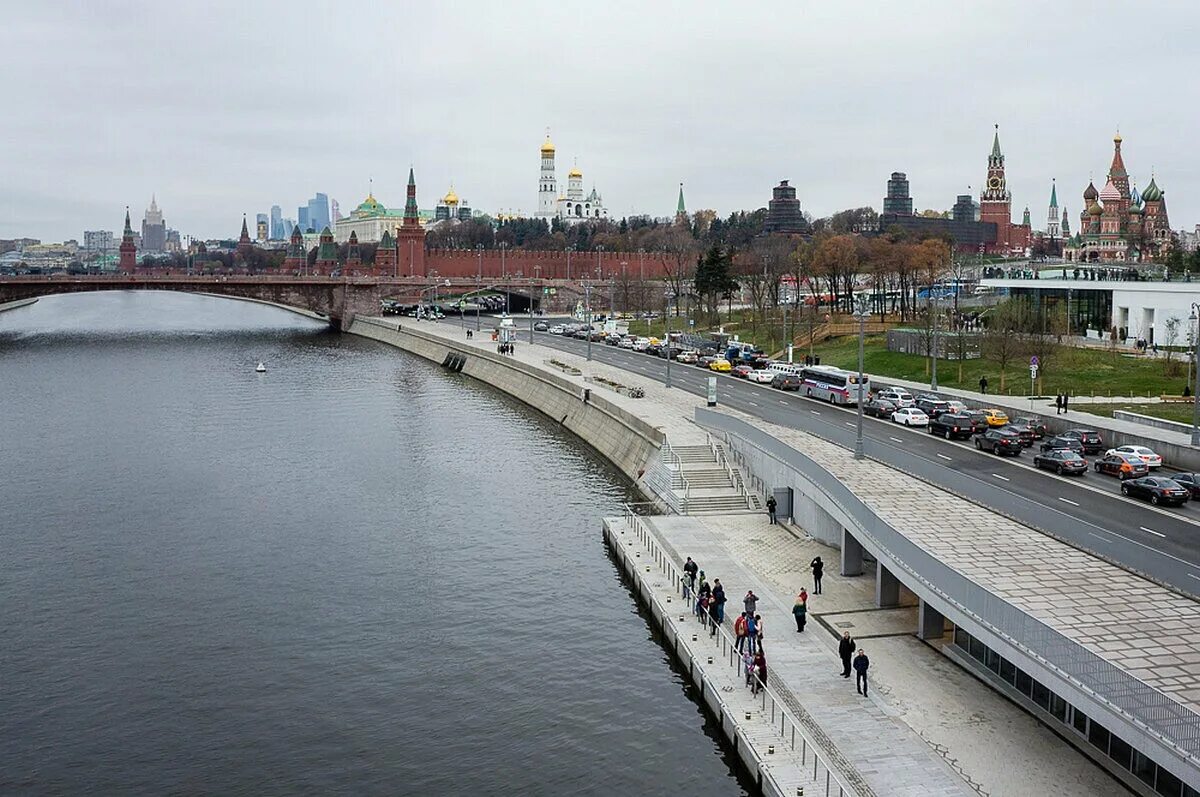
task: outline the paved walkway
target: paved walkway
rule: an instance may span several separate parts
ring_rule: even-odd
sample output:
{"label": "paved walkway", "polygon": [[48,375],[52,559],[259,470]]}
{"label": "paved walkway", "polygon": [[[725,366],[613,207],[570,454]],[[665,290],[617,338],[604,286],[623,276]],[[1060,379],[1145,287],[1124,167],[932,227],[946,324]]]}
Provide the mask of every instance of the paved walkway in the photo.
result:
{"label": "paved walkway", "polygon": [[[1121,792],[1112,778],[1036,720],[912,634],[916,627],[915,598],[904,592],[904,608],[879,610],[874,607],[874,581],[872,577],[844,578],[837,575],[838,552],[784,526],[767,524],[764,514],[735,516],[659,517],[645,519],[678,556],[696,558],[710,579],[720,577],[731,600],[727,614],[733,614],[748,586],[756,590],[765,622],[769,672],[788,688],[841,751],[856,764],[878,794],[956,794],[1019,795],[1044,794],[1080,797]],[[871,656],[872,695],[869,701],[858,697],[850,681],[841,679],[835,643],[846,629]],[[822,595],[809,595],[812,614],[804,635],[797,634],[789,611],[798,587],[813,588],[808,563],[819,554],[827,563]]]}

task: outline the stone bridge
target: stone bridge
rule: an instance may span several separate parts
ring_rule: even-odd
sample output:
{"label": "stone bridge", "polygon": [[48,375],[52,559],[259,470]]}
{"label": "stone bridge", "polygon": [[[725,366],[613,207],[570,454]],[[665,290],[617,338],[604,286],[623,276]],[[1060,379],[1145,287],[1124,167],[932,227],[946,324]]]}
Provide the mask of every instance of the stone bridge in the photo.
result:
{"label": "stone bridge", "polygon": [[[60,294],[111,290],[166,290],[267,302],[328,320],[331,325],[346,329],[357,314],[378,315],[382,298],[417,301],[436,285],[444,296],[461,295],[474,290],[487,289],[511,294],[513,311],[524,311],[530,303],[542,305],[543,288],[553,287],[559,304],[574,300],[583,290],[578,281],[514,278],[495,280],[482,285],[476,279],[415,277],[406,278],[257,275],[120,274],[116,275],[29,275],[0,277],[0,304]],[[607,292],[598,286],[592,292],[594,307],[603,306]]]}

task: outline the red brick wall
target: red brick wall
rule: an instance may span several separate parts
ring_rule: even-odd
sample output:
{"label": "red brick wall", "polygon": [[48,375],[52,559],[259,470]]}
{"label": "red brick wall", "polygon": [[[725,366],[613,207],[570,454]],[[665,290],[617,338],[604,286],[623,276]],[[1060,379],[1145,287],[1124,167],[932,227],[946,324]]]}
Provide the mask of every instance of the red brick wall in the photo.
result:
{"label": "red brick wall", "polygon": [[482,266],[483,279],[498,278],[504,274],[547,279],[578,279],[582,277],[597,278],[597,266],[599,262],[600,279],[620,278],[623,264],[626,277],[632,281],[641,278],[643,264],[645,279],[661,278],[668,273],[668,264],[673,265],[674,259],[659,253],[601,252],[597,261],[597,252],[573,252],[570,256],[570,274],[568,274],[568,257],[565,251],[541,251],[507,250],[502,256],[500,250],[484,250],[481,255],[469,250],[429,250],[425,257],[425,275],[435,271],[439,277],[477,277]]}

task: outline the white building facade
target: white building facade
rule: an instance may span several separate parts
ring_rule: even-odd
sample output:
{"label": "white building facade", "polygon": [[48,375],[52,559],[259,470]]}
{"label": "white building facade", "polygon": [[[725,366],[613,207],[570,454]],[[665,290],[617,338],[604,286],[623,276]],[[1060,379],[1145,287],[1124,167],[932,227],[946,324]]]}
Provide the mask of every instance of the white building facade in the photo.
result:
{"label": "white building facade", "polygon": [[557,218],[564,224],[574,224],[589,220],[608,219],[609,213],[595,187],[588,194],[584,193],[582,172],[575,165],[569,172],[566,194],[558,195],[555,162],[556,150],[548,135],[540,150],[541,161],[538,194],[538,210],[535,217],[549,219]]}

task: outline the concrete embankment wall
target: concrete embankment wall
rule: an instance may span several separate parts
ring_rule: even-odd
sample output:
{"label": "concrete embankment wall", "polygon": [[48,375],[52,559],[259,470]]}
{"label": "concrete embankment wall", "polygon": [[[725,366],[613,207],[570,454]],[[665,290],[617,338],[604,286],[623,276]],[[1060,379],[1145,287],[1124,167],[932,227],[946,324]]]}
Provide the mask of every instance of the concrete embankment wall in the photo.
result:
{"label": "concrete embankment wall", "polygon": [[461,372],[500,389],[553,419],[588,443],[629,477],[650,497],[655,498],[641,480],[651,462],[659,458],[664,437],[662,432],[639,418],[594,393],[584,400],[584,386],[546,369],[541,369],[469,344],[461,344],[419,329],[411,329],[409,324],[357,317],[351,325],[348,332],[386,343],[440,364],[454,354],[463,358]]}
{"label": "concrete embankment wall", "polygon": [[0,303],[0,312],[13,310],[36,303],[39,299],[35,298],[30,298],[3,303]]}

